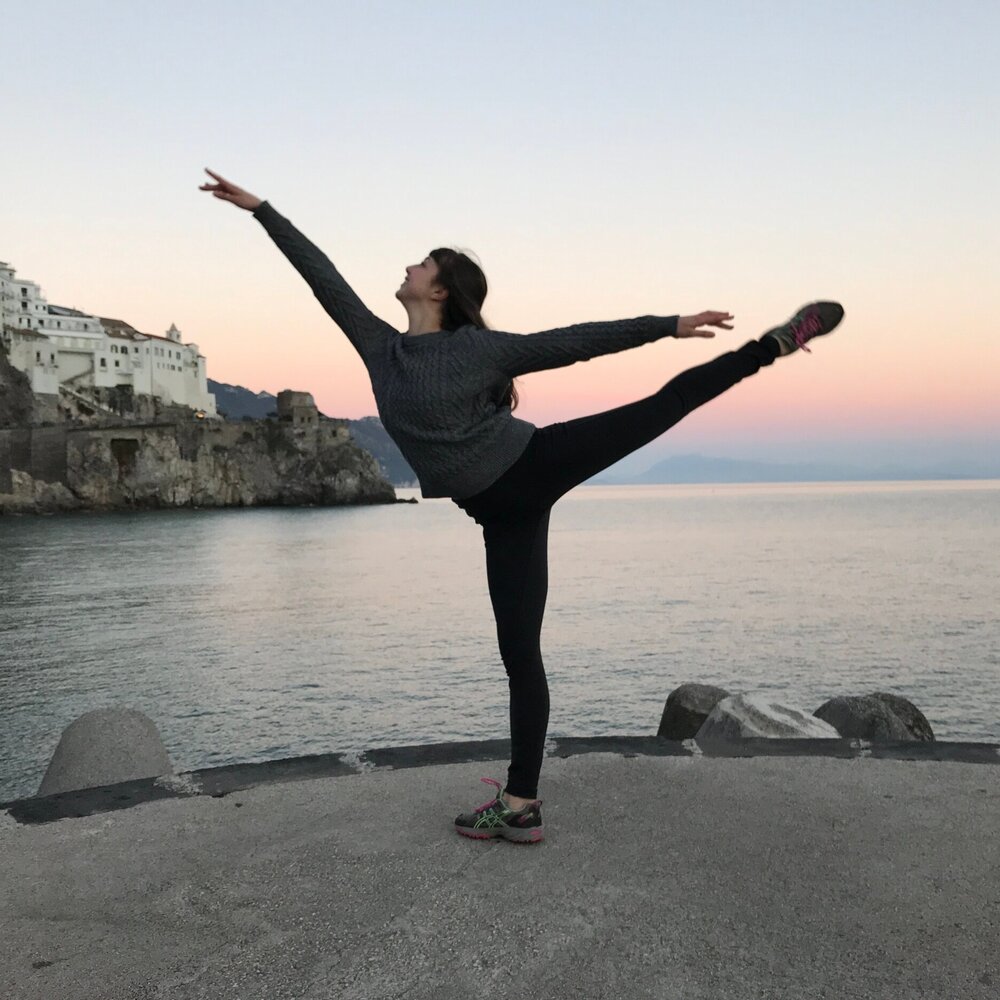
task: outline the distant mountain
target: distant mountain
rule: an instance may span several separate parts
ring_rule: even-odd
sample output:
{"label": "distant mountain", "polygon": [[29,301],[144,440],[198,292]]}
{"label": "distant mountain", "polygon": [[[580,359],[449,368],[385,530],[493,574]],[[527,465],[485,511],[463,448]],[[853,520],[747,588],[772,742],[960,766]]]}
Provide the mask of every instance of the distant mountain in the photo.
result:
{"label": "distant mountain", "polygon": [[[347,420],[352,436],[357,444],[375,457],[385,475],[394,486],[411,486],[417,483],[416,475],[382,425],[378,417],[373,416],[355,420]],[[245,418],[262,419],[275,414],[277,405],[276,395],[266,392],[255,393],[245,387],[226,384],[208,379],[208,390],[215,395],[217,410],[228,420],[240,420]]]}
{"label": "distant mountain", "polygon": [[876,468],[860,468],[833,462],[819,462],[775,463],[703,456],[698,453],[665,458],[643,473],[626,476],[601,475],[589,481],[594,485],[696,483],[807,482],[989,478],[998,473],[985,463],[978,467],[955,468],[903,466],[883,466]]}
{"label": "distant mountain", "polygon": [[348,420],[352,436],[357,443],[375,457],[381,467],[384,474],[394,486],[414,486],[418,484],[417,476],[383,426],[379,418],[374,415],[356,420]]}

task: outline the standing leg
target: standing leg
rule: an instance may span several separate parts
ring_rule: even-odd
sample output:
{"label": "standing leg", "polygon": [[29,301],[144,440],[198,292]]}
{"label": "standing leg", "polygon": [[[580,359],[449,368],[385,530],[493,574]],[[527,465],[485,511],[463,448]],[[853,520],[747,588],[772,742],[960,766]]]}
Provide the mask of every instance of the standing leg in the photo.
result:
{"label": "standing leg", "polygon": [[540,636],[547,592],[547,541],[549,514],[548,508],[485,521],[484,528],[489,589],[495,616],[500,653],[509,679],[510,699],[511,757],[506,791],[511,795],[527,799],[536,798],[549,713],[549,695],[540,648]]}

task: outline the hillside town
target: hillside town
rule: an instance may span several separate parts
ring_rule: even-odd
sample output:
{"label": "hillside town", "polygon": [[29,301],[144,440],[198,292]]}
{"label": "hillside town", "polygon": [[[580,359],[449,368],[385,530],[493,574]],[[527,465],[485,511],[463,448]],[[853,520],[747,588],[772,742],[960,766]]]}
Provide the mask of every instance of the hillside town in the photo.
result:
{"label": "hillside town", "polygon": [[206,360],[194,343],[185,344],[175,324],[163,336],[141,332],[129,323],[48,302],[38,282],[19,278],[13,266],[0,262],[0,515],[103,510],[394,503],[396,494],[374,457],[354,441],[347,421],[328,419],[319,413],[311,393],[285,390],[269,398],[266,415],[240,420],[220,410],[206,376]]}
{"label": "hillside town", "polygon": [[183,344],[181,332],[173,324],[163,336],[141,332],[126,322],[48,303],[38,282],[17,277],[15,267],[0,261],[0,335],[11,365],[26,375],[34,395],[55,400],[62,395],[99,394],[99,390],[122,388],[138,397],[151,397],[165,404],[190,407],[199,416],[216,417],[216,400],[207,387],[206,360],[195,343]]}

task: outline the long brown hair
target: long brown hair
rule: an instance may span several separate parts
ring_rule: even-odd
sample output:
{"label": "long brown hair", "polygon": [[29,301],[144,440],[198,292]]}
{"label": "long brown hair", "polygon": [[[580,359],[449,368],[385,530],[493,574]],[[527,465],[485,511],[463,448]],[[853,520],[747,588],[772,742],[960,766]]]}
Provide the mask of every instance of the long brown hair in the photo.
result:
{"label": "long brown hair", "polygon": [[[437,282],[449,293],[442,307],[442,329],[455,330],[468,325],[483,329],[488,328],[481,311],[488,289],[486,277],[480,266],[465,253],[449,248],[439,248],[431,251],[430,255],[438,266]],[[498,401],[500,405],[515,409],[519,401],[516,385],[512,381],[507,384]]]}

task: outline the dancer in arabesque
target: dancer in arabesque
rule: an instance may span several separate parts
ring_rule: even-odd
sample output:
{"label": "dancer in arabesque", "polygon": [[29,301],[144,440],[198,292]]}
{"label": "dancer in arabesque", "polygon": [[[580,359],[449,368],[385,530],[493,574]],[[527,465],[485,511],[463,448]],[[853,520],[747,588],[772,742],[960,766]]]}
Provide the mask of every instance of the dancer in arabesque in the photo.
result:
{"label": "dancer in arabesque", "polygon": [[651,316],[575,325],[533,334],[512,334],[486,328],[481,313],[488,286],[481,268],[465,253],[439,248],[405,270],[405,277],[395,294],[409,316],[406,330],[400,332],[367,309],[328,258],[270,205],[209,170],[212,181],[200,188],[253,214],[357,350],[368,371],[382,423],[417,474],[423,497],[449,497],[481,526],[485,543],[487,577],[501,656],[509,680],[511,757],[505,786],[490,777],[481,779],[497,788],[493,799],[455,819],[455,831],[469,837],[527,843],[542,841],[544,832],[538,788],[549,713],[549,695],[539,643],[547,590],[547,534],[551,507],[566,492],[658,437],[693,410],[765,367],[836,328],[844,314],[835,302],[813,302],[755,340],[674,377],[653,395],[602,413],[539,428],[515,417],[515,377],[629,349],[667,337],[714,337],[711,327],[732,330],[731,313],[710,310],[687,316]]}

